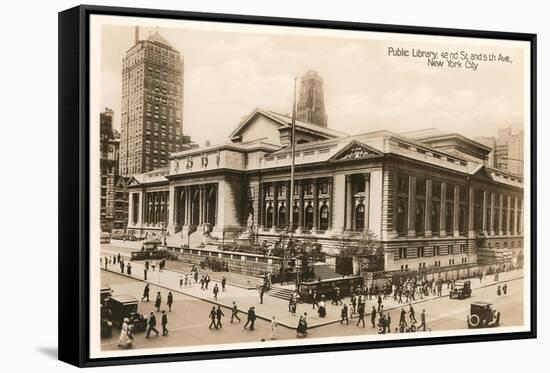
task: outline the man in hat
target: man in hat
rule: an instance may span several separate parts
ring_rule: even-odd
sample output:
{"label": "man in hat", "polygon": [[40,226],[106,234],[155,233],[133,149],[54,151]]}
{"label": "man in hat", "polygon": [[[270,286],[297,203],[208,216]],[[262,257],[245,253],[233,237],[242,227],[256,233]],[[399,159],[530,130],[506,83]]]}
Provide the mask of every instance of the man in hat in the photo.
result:
{"label": "man in hat", "polygon": [[255,309],[255,307],[250,307],[248,311],[247,320],[247,321],[244,326],[244,329],[247,329],[247,327],[250,323],[250,330],[254,330],[254,326],[256,318]]}
{"label": "man in hat", "polygon": [[143,302],[145,298],[146,302],[149,302],[149,294],[150,288],[149,290],[149,285],[148,282],[144,288],[143,292],[143,296],[141,299],[142,303]]}
{"label": "man in hat", "polygon": [[167,324],[168,322],[167,315],[165,312],[165,310],[162,310],[162,316],[161,320],[162,330],[162,335],[165,336],[168,334]]}
{"label": "man in hat", "polygon": [[150,336],[151,331],[155,331],[157,337],[159,334],[158,330],[156,328],[156,318],[153,311],[151,311],[150,314],[148,321],[148,326],[146,336],[145,338],[149,338]]}

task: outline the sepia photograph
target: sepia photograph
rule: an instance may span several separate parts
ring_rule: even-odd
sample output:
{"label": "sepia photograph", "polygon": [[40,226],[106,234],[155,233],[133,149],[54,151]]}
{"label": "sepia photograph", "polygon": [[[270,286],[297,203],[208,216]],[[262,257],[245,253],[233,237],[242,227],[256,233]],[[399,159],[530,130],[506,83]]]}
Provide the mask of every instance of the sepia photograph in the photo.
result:
{"label": "sepia photograph", "polygon": [[89,20],[89,220],[89,358],[102,358],[289,347],[352,343],[531,332],[531,189],[531,45],[529,41],[272,25],[94,14]]}

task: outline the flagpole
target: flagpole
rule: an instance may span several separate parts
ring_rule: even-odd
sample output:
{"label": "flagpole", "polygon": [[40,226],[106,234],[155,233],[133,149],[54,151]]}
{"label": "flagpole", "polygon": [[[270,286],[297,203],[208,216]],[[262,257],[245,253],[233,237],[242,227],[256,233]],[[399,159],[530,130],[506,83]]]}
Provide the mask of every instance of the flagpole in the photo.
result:
{"label": "flagpole", "polygon": [[294,216],[293,212],[294,184],[295,162],[295,131],[296,109],[296,88],[297,76],[294,79],[294,92],[292,113],[291,132],[291,162],[290,185],[290,207],[289,205],[290,212],[289,217],[290,215],[290,231],[292,232],[294,224],[293,220]]}

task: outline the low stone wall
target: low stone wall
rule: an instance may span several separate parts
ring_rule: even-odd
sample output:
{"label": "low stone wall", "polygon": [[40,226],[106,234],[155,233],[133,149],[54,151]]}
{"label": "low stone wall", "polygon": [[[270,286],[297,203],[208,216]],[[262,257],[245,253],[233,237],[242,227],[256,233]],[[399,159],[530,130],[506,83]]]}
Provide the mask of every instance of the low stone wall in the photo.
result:
{"label": "low stone wall", "polygon": [[176,253],[179,260],[199,267],[201,262],[207,259],[223,261],[227,264],[230,272],[254,276],[260,276],[268,272],[270,273],[278,268],[277,259],[253,254],[234,252],[224,252],[203,248],[187,249],[168,247],[169,251]]}

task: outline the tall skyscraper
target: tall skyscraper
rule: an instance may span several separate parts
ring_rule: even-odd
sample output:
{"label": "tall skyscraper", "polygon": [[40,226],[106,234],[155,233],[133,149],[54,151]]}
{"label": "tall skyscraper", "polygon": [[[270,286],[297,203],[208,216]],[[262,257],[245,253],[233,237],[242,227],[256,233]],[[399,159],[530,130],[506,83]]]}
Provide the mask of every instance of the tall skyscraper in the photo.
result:
{"label": "tall skyscraper", "polygon": [[327,115],[325,114],[325,110],[323,88],[323,81],[316,71],[310,70],[301,78],[301,84],[296,116],[298,120],[318,125],[322,127],[327,127]]}
{"label": "tall skyscraper", "polygon": [[118,175],[119,151],[119,147],[120,139],[116,138],[116,133],[113,129],[112,123],[113,117],[113,111],[106,107],[104,112],[100,113],[100,185],[101,189],[100,198],[100,224],[103,231],[110,231],[113,229],[115,220],[115,203],[116,183]]}
{"label": "tall skyscraper", "polygon": [[183,104],[183,57],[177,50],[156,31],[145,40],[139,40],[139,31],[136,26],[135,35],[135,43],[127,52],[123,59],[122,74],[121,138],[120,155],[120,175],[125,176],[145,172],[168,165],[168,158],[170,153],[180,151],[186,147],[182,130]]}

